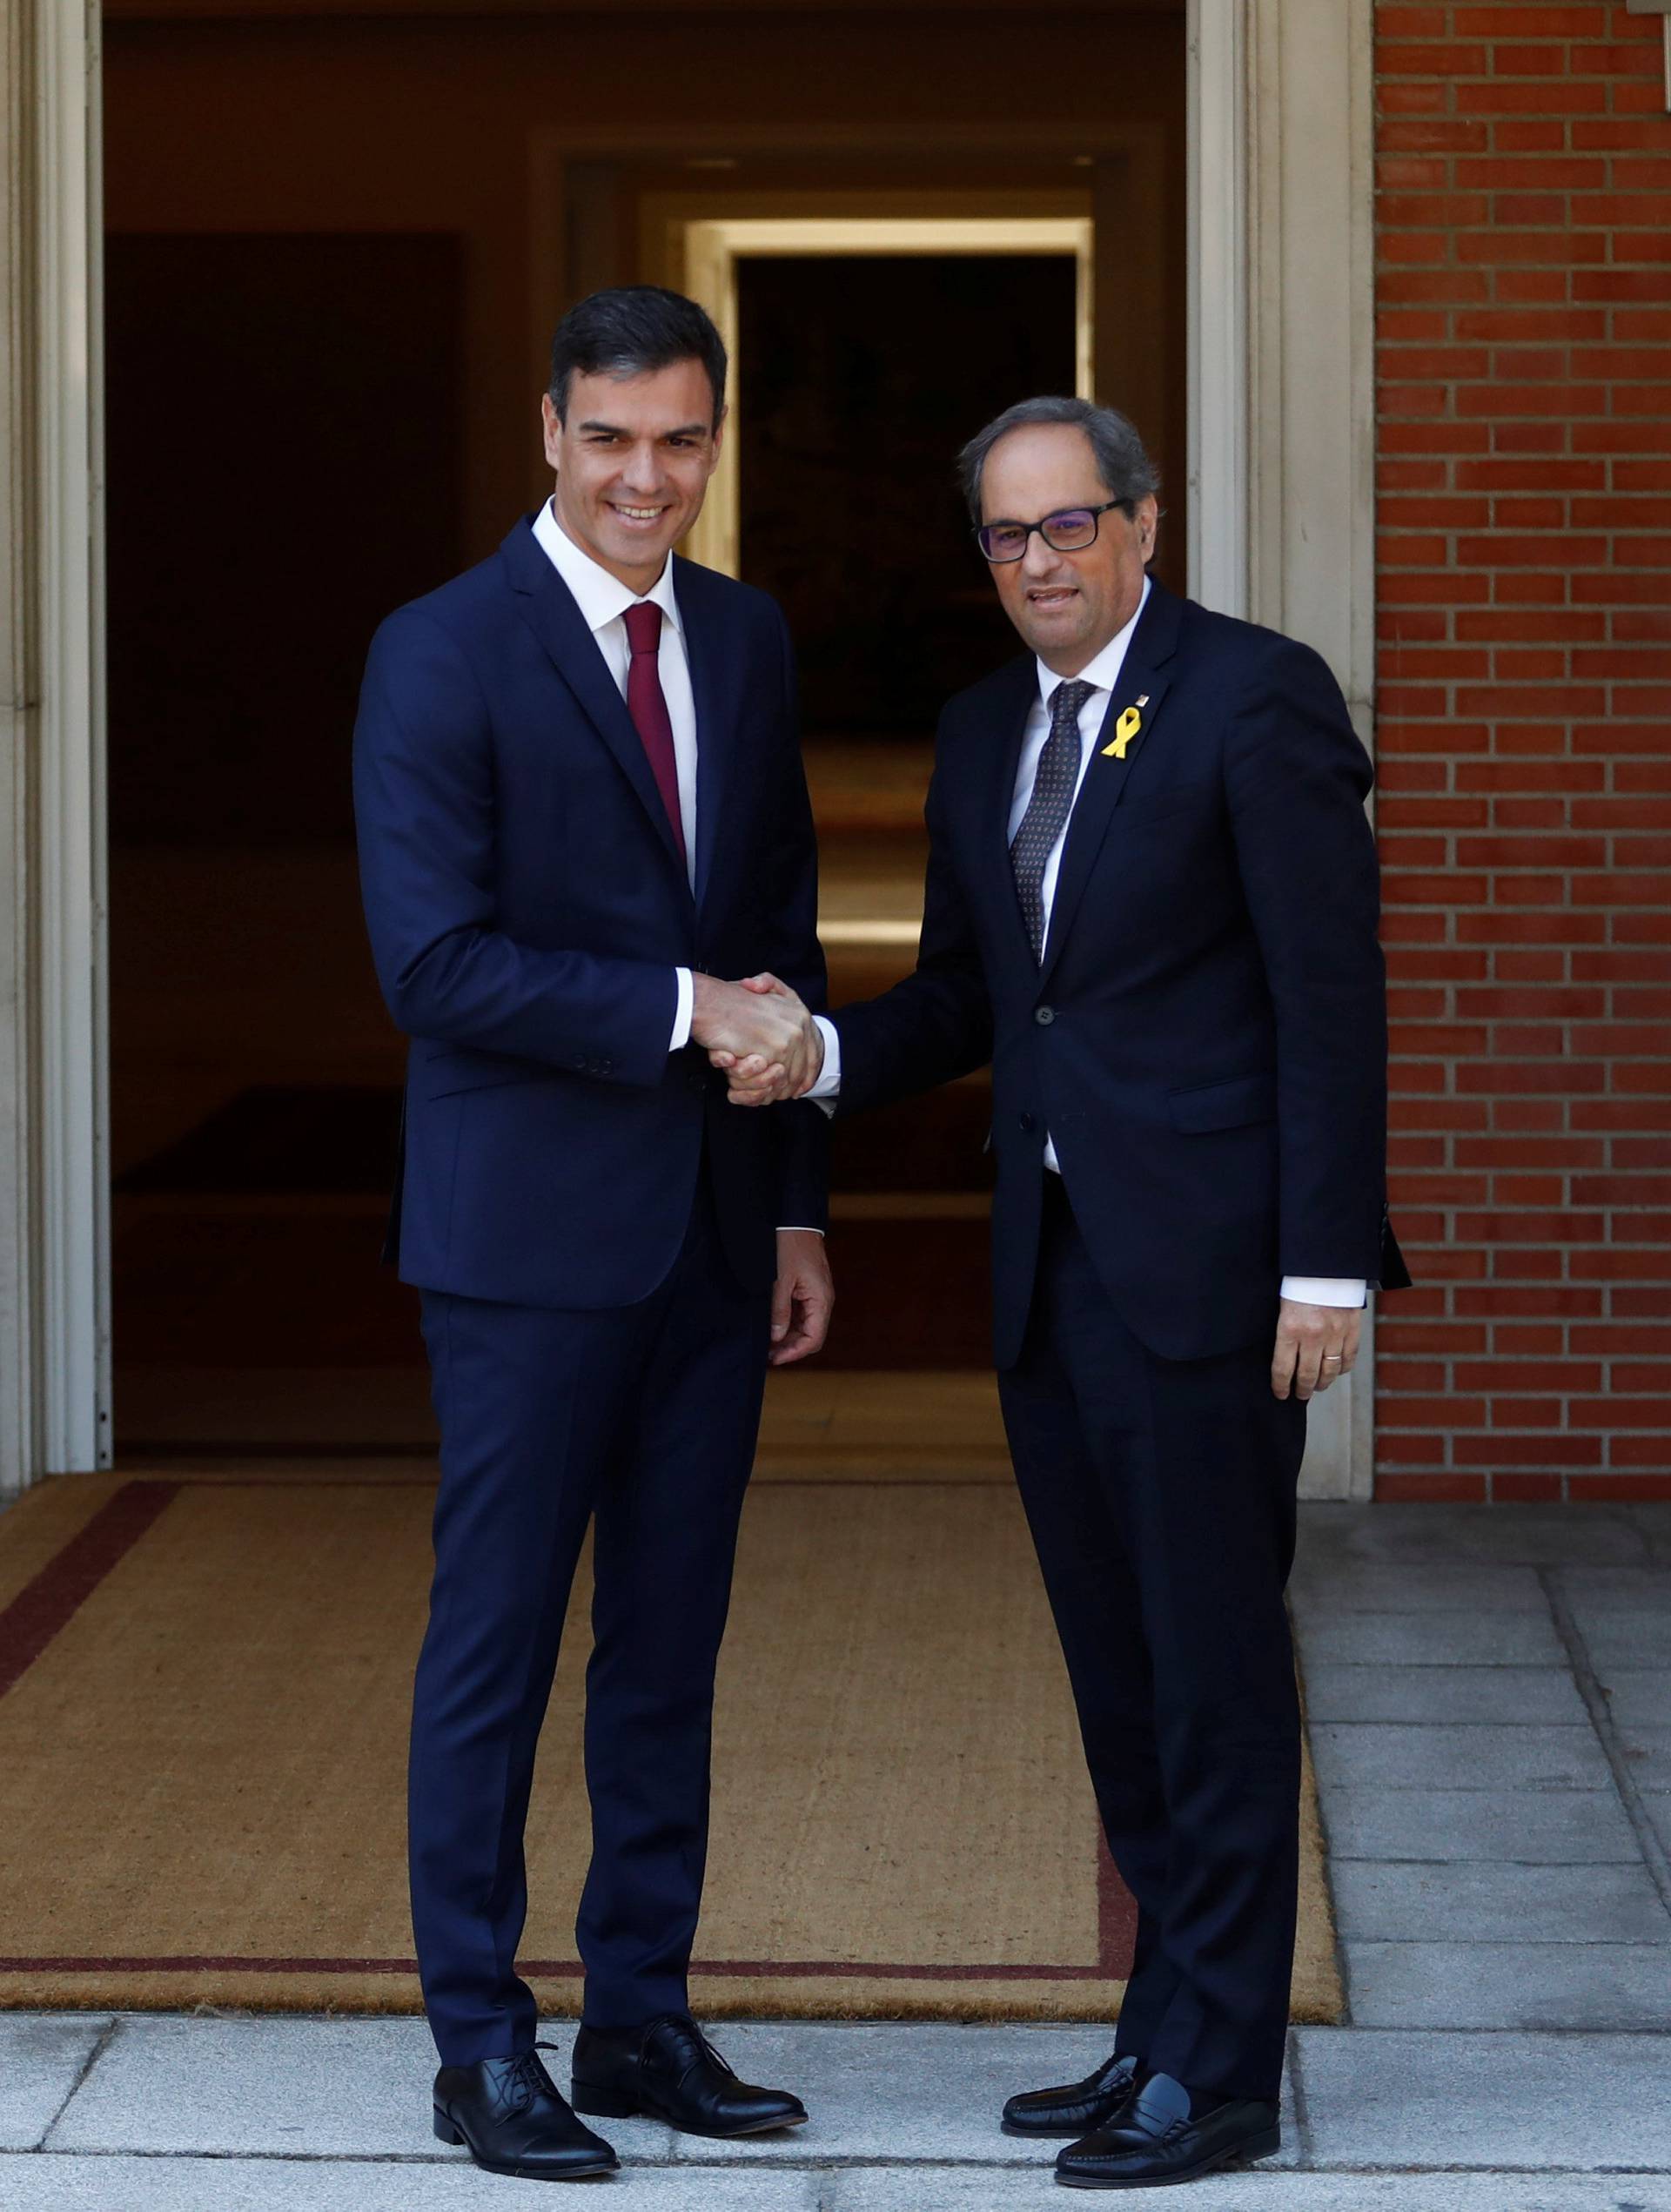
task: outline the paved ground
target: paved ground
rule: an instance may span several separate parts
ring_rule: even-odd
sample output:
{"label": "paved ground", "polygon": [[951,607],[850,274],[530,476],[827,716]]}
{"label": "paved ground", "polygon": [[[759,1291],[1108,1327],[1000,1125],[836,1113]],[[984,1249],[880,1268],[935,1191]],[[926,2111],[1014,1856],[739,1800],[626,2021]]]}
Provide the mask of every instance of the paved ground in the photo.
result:
{"label": "paved ground", "polygon": [[[1200,2185],[1186,2202],[1208,2212],[1671,2212],[1671,1509],[1310,1508],[1295,1595],[1350,1996],[1351,2024],[1292,2036],[1283,2154],[1257,2171]],[[536,2186],[481,2177],[427,2132],[427,2040],[416,2021],[0,2015],[0,2209],[12,2212],[419,2212],[528,2200]],[[607,2201],[677,2212],[970,2212],[1058,2202],[1040,2155],[997,2132],[997,2108],[1012,2088],[1073,2075],[1104,2054],[1109,2037],[1094,2028],[820,2024],[726,2028],[721,2041],[743,2072],[802,2089],[815,2119],[797,2138],[734,2151],[634,2121],[608,2128],[628,2164]]]}

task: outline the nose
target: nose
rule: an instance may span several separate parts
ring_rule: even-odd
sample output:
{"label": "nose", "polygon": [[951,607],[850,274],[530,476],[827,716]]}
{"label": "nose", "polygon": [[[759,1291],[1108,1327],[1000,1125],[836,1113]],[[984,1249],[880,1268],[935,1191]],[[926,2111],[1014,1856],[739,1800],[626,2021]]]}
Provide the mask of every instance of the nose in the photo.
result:
{"label": "nose", "polygon": [[622,471],[622,481],[625,487],[637,492],[648,494],[660,489],[661,481],[659,456],[654,441],[647,440],[634,444],[630,449]]}
{"label": "nose", "polygon": [[1030,538],[1021,565],[1023,575],[1035,582],[1046,582],[1057,574],[1064,565],[1063,556],[1048,546],[1042,535],[1036,531]]}

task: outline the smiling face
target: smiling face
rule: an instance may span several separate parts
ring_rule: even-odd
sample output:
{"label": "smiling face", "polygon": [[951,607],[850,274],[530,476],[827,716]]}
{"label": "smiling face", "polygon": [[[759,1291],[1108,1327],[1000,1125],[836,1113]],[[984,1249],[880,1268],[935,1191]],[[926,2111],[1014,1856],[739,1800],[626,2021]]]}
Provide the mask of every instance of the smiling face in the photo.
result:
{"label": "smiling face", "polygon": [[714,393],[701,363],[690,358],[661,369],[627,377],[575,373],[570,380],[565,418],[560,419],[549,394],[542,401],[546,458],[556,474],[555,516],[567,535],[627,588],[641,595],[655,584],[672,548],[695,523],[720,454],[721,431],[713,425]]}
{"label": "smiling face", "polygon": [[[1153,495],[1137,501],[1132,516],[1113,508],[1099,516],[1097,540],[1081,551],[1057,553],[1034,531],[1021,561],[992,565],[990,571],[1005,611],[1027,644],[1054,674],[1067,677],[1077,675],[1131,619],[1141,600],[1145,565],[1153,550],[1158,509]],[[1077,425],[1055,423],[1026,425],[1002,437],[986,457],[981,479],[982,521],[1034,522],[1070,508],[1099,507],[1111,494],[1100,478],[1090,440]]]}

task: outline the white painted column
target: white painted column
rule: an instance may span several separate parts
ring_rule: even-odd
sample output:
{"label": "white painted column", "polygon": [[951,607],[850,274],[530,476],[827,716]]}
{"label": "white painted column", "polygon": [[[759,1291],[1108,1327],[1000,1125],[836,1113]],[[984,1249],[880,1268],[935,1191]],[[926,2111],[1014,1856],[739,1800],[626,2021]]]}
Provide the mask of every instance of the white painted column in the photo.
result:
{"label": "white painted column", "polygon": [[3,776],[8,821],[0,948],[0,1489],[14,1490],[41,1474],[108,1464],[110,1429],[102,488],[97,10],[93,0],[16,0],[5,11],[3,115],[6,207],[1,249],[9,310],[3,354],[3,490],[10,523],[0,630],[9,738]]}
{"label": "white painted column", "polygon": [[[1374,668],[1372,0],[1190,0],[1191,592],[1208,605],[1265,623],[1315,646],[1335,669],[1360,737],[1372,750]],[[1313,1402],[1301,1493],[1312,1497],[1367,1497],[1372,1487],[1373,1316],[1356,1373]]]}

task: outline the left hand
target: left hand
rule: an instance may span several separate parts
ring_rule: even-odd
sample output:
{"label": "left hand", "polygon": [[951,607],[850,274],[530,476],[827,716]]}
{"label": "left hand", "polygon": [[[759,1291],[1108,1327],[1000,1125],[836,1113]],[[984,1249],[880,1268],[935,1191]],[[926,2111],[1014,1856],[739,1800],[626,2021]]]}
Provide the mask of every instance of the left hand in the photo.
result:
{"label": "left hand", "polygon": [[821,1350],[828,1333],[834,1298],[833,1282],[822,1237],[809,1229],[779,1229],[776,1239],[777,1272],[772,1298],[770,1365],[776,1368],[804,1358]]}
{"label": "left hand", "polygon": [[1363,1309],[1321,1306],[1283,1298],[1281,1301],[1271,1370],[1272,1388],[1278,1400],[1294,1395],[1304,1402],[1352,1369],[1359,1349]]}

